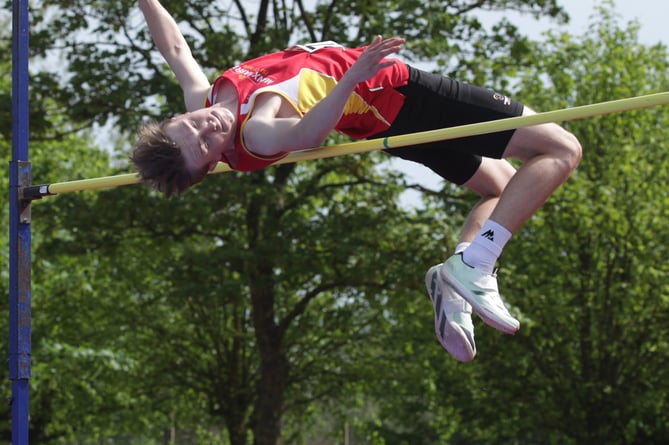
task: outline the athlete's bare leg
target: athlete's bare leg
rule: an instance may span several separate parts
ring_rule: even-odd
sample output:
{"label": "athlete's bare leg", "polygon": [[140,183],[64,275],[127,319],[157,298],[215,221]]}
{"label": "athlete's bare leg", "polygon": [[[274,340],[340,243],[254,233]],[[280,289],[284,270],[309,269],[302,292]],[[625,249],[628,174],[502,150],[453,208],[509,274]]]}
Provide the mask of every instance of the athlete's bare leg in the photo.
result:
{"label": "athlete's bare leg", "polygon": [[[582,148],[576,137],[558,125],[550,123],[517,129],[511,139],[503,156],[520,160],[524,163],[509,182],[501,196],[490,218],[513,234],[545,202],[555,189],[565,181],[579,164],[582,154]],[[534,114],[532,110],[525,108],[523,115]]]}
{"label": "athlete's bare leg", "polygon": [[507,161],[488,158],[483,158],[481,165],[474,175],[463,185],[474,192],[481,196],[480,200],[471,210],[463,226],[459,242],[470,242],[475,236],[481,228],[486,220],[489,219],[497,205],[500,197],[509,182],[516,172],[515,168]]}

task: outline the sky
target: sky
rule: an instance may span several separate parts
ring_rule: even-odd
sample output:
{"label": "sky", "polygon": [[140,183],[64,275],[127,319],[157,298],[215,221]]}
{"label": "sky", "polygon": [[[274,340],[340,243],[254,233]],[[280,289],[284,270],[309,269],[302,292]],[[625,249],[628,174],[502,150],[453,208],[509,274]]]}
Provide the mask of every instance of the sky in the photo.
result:
{"label": "sky", "polygon": [[[665,0],[614,0],[614,10],[624,24],[636,18],[640,25],[640,42],[648,44],[662,42],[669,45],[669,33],[666,28],[667,18],[669,14],[669,1]],[[572,34],[581,35],[586,31],[589,18],[594,14],[596,7],[604,4],[603,0],[558,0],[558,3],[570,14],[570,23],[567,28]],[[547,28],[557,26],[544,20],[537,21],[530,17],[525,17],[517,21],[527,27],[527,32],[533,36],[538,35]]]}
{"label": "sky", "polygon": [[[639,39],[641,43],[651,45],[661,42],[669,47],[669,29],[667,25],[669,18],[669,0],[614,0],[614,10],[623,25],[635,19],[640,24]],[[558,3],[566,10],[570,17],[570,23],[561,29],[575,35],[582,35],[586,33],[589,20],[595,13],[596,8],[603,4],[603,0],[559,0]],[[399,169],[408,175],[409,182],[415,182],[434,189],[439,188],[442,183],[442,179],[425,167],[406,161],[393,158],[391,162],[393,167]],[[550,29],[558,30],[559,25],[546,19],[539,20],[525,16],[507,16],[510,20],[521,27],[531,38],[540,40],[542,33]],[[402,197],[402,202],[407,206],[421,205],[419,194],[408,190]],[[489,17],[492,22],[498,21],[500,13],[489,13]]]}
{"label": "sky", "polygon": [[[640,42],[647,44],[652,44],[660,42],[669,45],[669,33],[666,28],[667,18],[669,14],[669,1],[665,0],[616,0],[614,9],[621,18],[623,24],[636,18],[640,25]],[[596,6],[602,4],[602,0],[561,0],[560,4],[567,10],[571,18],[570,28],[577,34],[585,33],[588,19],[594,12]]]}

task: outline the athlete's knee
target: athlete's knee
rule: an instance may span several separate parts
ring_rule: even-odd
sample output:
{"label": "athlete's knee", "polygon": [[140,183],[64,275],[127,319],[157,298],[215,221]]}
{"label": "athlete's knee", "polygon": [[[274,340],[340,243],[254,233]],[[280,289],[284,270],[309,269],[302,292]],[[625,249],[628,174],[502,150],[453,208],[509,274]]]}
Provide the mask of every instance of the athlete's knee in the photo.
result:
{"label": "athlete's knee", "polygon": [[[509,145],[514,147],[512,148],[507,147],[508,153],[505,151],[505,156],[517,157],[523,161],[526,161],[536,156],[543,156],[547,155],[559,159],[566,169],[571,172],[579,165],[582,157],[582,148],[580,143],[576,136],[559,125],[555,123],[550,123],[542,125],[517,130]],[[536,114],[536,112],[525,105],[522,115],[525,116]]]}
{"label": "athlete's knee", "polygon": [[483,158],[482,162],[479,168],[469,180],[462,185],[476,193],[483,198],[499,197],[517,170],[506,160],[487,158]]}
{"label": "athlete's knee", "polygon": [[561,147],[559,151],[559,158],[564,161],[565,168],[570,172],[577,168],[582,158],[582,147],[577,137],[570,132],[563,130],[563,134],[561,140]]}

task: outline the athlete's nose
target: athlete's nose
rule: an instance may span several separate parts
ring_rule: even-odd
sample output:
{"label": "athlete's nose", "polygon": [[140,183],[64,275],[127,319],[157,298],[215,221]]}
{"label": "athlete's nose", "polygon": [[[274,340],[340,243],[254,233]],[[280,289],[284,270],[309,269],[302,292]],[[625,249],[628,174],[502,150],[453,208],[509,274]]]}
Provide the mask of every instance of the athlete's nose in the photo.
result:
{"label": "athlete's nose", "polygon": [[200,125],[200,134],[202,135],[206,135],[212,132],[216,131],[215,122],[211,119],[204,119]]}
{"label": "athlete's nose", "polygon": [[210,117],[208,121],[208,123],[213,131],[218,131],[220,130],[220,126],[218,120],[214,117]]}

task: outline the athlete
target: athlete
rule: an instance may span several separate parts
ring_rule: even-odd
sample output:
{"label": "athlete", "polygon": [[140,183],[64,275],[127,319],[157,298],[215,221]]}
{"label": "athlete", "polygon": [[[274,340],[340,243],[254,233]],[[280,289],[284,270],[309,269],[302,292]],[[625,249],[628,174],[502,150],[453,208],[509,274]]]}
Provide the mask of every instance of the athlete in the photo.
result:
{"label": "athlete", "polygon": [[[150,123],[140,130],[131,158],[144,182],[168,195],[180,194],[200,181],[221,161],[242,172],[266,168],[292,152],[321,146],[333,129],[356,139],[384,137],[529,114],[533,111],[505,95],[411,67],[395,57],[405,40],[399,37],[376,37],[364,48],[346,48],[334,42],[300,45],[250,60],[225,71],[211,84],[194,58],[176,22],[157,0],[138,0],[154,42],[175,75],[183,91],[187,112],[160,123]],[[521,324],[509,313],[500,296],[493,267],[510,237],[544,202],[554,190],[568,178],[581,159],[582,149],[575,136],[553,123],[489,134],[402,148],[386,149],[387,153],[425,165],[450,182],[466,187],[482,197],[468,215],[455,254],[426,273],[426,286],[435,311],[435,333],[442,346],[457,359],[464,362],[473,360],[476,354],[472,310],[487,324],[505,333],[514,334]],[[523,165],[516,171],[506,158],[521,160]]]}

